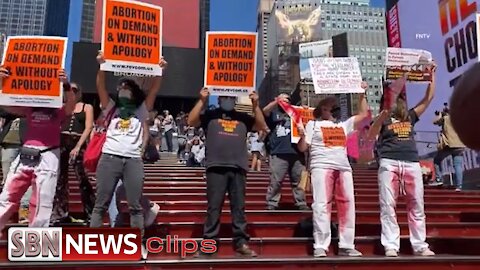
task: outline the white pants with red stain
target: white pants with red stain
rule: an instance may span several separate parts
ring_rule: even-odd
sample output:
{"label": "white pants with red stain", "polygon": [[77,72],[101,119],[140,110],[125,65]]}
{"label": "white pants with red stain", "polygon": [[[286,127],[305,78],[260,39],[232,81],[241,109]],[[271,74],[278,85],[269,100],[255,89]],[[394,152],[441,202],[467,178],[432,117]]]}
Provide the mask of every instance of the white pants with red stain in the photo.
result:
{"label": "white pants with red stain", "polygon": [[354,249],[355,227],[355,205],[353,179],[352,172],[348,171],[342,171],[327,169],[312,169],[311,174],[313,202],[312,206],[313,214],[313,227],[314,249],[321,249],[328,251],[331,241],[331,222],[332,202],[335,196],[339,227],[339,248],[346,249]]}
{"label": "white pants with red stain", "polygon": [[3,191],[0,195],[0,230],[4,228],[6,224],[12,215],[19,207],[20,200],[29,187],[32,186],[32,195],[29,203],[29,227],[47,227],[49,226],[57,182],[57,176],[59,168],[59,158],[60,154],[58,148],[41,154],[40,162],[36,164],[21,160],[19,154],[12,164],[8,173]]}
{"label": "white pants with red stain", "polygon": [[399,194],[406,194],[406,205],[408,213],[408,223],[410,234],[410,242],[415,252],[429,247],[426,241],[426,218],[424,210],[424,192],[421,165],[417,162],[409,162],[386,159],[380,159],[380,163],[378,175],[380,199],[380,218],[382,227],[381,238],[381,242],[386,250],[392,249],[398,252],[400,248],[400,229],[397,222],[396,212],[396,204]]}

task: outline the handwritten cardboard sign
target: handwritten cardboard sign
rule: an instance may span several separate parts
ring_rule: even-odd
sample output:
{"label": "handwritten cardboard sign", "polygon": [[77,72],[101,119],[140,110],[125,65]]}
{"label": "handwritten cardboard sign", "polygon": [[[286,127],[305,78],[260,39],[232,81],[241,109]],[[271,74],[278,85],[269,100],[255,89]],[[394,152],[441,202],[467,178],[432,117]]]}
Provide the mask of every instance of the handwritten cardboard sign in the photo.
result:
{"label": "handwritten cardboard sign", "polygon": [[354,93],[363,93],[366,91],[361,87],[362,81],[362,77],[357,58],[351,57],[342,57],[334,58],[325,57],[321,58],[310,58],[309,60],[315,92],[317,94],[331,94]]}
{"label": "handwritten cardboard sign", "polygon": [[2,87],[0,97],[0,105],[9,106],[40,107],[60,108],[63,104],[63,89],[62,84],[59,80],[59,71],[64,68],[67,44],[67,38],[59,37],[35,36],[16,36],[8,38],[3,56],[2,65],[9,71],[10,76],[2,80]]}
{"label": "handwritten cardboard sign", "polygon": [[162,54],[162,21],[163,15],[161,7],[136,1],[126,0],[104,0],[103,18],[102,49],[106,62],[100,66],[101,70],[107,71],[127,73],[162,76],[162,70],[159,65]]}
{"label": "handwritten cardboard sign", "polygon": [[228,96],[248,96],[256,87],[255,83],[257,50],[257,33],[245,32],[207,32],[205,59],[205,87],[209,88],[211,95]]}

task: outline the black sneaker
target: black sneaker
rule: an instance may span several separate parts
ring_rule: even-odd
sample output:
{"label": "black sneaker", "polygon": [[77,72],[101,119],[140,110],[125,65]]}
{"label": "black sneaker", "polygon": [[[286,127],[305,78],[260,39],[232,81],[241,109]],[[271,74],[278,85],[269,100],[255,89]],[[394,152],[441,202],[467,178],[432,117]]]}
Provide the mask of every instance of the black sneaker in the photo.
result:
{"label": "black sneaker", "polygon": [[268,205],[266,208],[266,210],[272,211],[278,209],[274,206]]}
{"label": "black sneaker", "polygon": [[239,255],[246,257],[256,257],[258,256],[256,252],[251,249],[250,248],[247,244],[243,244],[238,248],[236,249],[236,253]]}

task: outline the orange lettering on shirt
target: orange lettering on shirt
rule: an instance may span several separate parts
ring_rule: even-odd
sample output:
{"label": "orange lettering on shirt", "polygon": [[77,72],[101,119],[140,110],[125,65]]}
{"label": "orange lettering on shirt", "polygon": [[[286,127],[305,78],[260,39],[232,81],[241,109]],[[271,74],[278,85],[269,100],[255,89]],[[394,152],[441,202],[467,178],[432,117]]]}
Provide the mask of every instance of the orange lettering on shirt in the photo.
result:
{"label": "orange lettering on shirt", "polygon": [[402,140],[409,139],[411,134],[412,128],[412,126],[410,122],[400,122],[396,123],[393,123],[389,125],[388,124],[388,129],[393,131],[396,136],[400,139]]}
{"label": "orange lettering on shirt", "polygon": [[343,128],[341,127],[322,127],[323,140],[325,144],[326,147],[346,147],[346,136]]}
{"label": "orange lettering on shirt", "polygon": [[237,127],[239,122],[235,120],[227,120],[219,119],[219,124],[223,127],[224,131],[225,132],[229,133],[233,133],[236,128]]}

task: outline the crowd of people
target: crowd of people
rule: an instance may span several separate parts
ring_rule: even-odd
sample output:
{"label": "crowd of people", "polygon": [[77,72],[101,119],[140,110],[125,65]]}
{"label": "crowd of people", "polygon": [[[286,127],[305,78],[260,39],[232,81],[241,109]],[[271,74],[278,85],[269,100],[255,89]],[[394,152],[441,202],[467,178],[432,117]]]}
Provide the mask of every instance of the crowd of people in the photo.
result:
{"label": "crowd of people", "polygon": [[[143,89],[132,79],[120,79],[115,89],[107,89],[104,71],[98,70],[96,84],[102,112],[99,120],[94,121],[92,106],[82,102],[81,88],[78,84],[68,81],[63,71],[58,78],[63,82],[65,101],[63,107],[58,109],[46,108],[4,107],[4,123],[1,135],[2,150],[3,189],[0,195],[0,232],[19,206],[21,220],[33,227],[46,227],[65,222],[75,222],[68,212],[68,167],[72,166],[79,181],[85,216],[91,227],[102,227],[104,215],[109,214],[111,227],[121,224],[119,203],[125,199],[128,205],[131,226],[142,231],[154,222],[160,207],[143,195],[145,155],[150,152],[174,151],[175,137],[178,142],[177,159],[188,166],[206,167],[206,181],[207,208],[203,238],[217,240],[220,229],[220,217],[226,193],[230,201],[235,249],[238,254],[253,257],[258,255],[248,245],[247,221],[245,213],[245,196],[247,171],[262,171],[262,162],[268,162],[270,179],[265,199],[265,208],[272,211],[280,207],[282,181],[288,173],[295,206],[300,210],[309,210],[304,189],[299,186],[305,171],[311,176],[312,194],[314,257],[326,257],[331,243],[331,217],[333,198],[336,202],[339,220],[339,255],[353,257],[363,256],[355,247],[355,201],[352,169],[347,155],[346,142],[348,135],[361,128],[369,110],[364,94],[360,95],[358,113],[342,122],[339,118],[340,107],[336,97],[328,97],[320,101],[314,111],[314,119],[305,125],[298,124],[300,141],[294,145],[291,140],[292,124],[291,117],[282,104],[291,104],[290,97],[284,93],[261,109],[255,92],[251,93],[252,114],[235,111],[236,97],[220,96],[218,107],[208,108],[209,91],[205,88],[201,90],[199,100],[189,114],[181,113],[175,118],[166,110],[160,115],[153,108],[163,77],[154,77],[150,89]],[[400,232],[395,212],[398,195],[406,195],[411,243],[415,254],[421,256],[434,256],[426,241],[423,180],[412,129],[434,98],[435,76],[424,97],[415,107],[408,109],[405,97],[399,96],[394,107],[383,111],[373,122],[368,135],[377,141],[377,154],[379,158],[378,178],[380,201],[381,242],[388,257],[397,257],[400,249]],[[105,138],[95,171],[96,193],[85,171],[83,156],[92,134],[104,129]],[[8,77],[8,71],[0,68],[0,78]],[[96,59],[100,65],[105,61],[100,51]],[[165,70],[168,64],[163,60],[158,64]],[[200,251],[194,256],[210,256]],[[369,87],[363,82],[363,90]],[[161,145],[164,138],[166,149]],[[454,149],[455,142],[449,142]]]}

